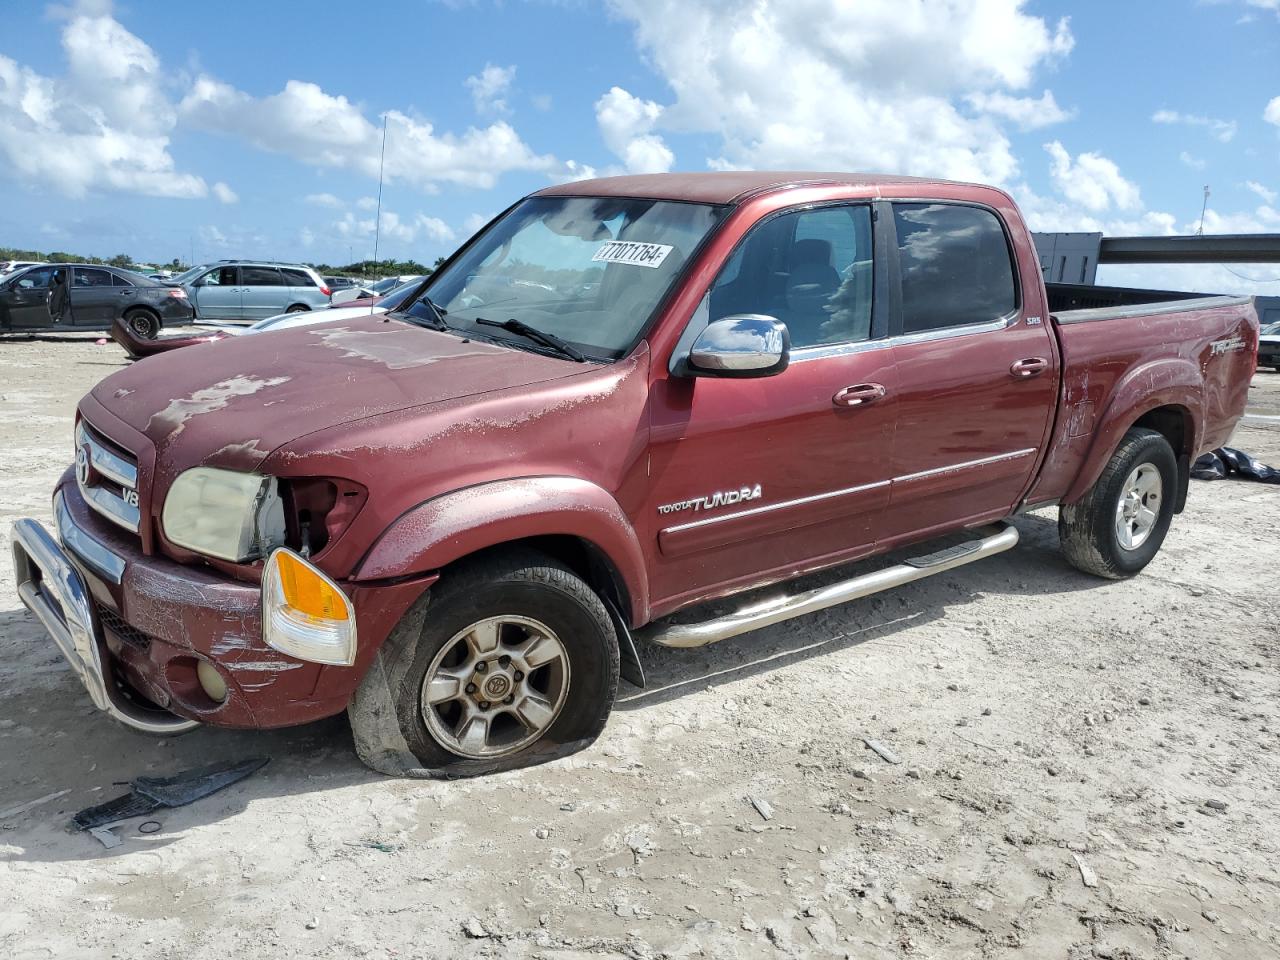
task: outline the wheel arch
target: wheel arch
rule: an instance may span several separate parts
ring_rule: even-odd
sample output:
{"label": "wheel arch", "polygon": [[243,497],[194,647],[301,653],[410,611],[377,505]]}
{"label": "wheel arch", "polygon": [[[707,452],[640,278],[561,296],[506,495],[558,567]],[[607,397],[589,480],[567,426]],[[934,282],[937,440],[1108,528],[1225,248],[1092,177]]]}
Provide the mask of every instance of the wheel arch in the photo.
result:
{"label": "wheel arch", "polygon": [[1190,464],[1198,447],[1203,426],[1203,385],[1199,368],[1191,362],[1179,358],[1158,361],[1135,368],[1117,384],[1103,413],[1098,419],[1092,443],[1077,476],[1061,500],[1065,503],[1077,502],[1092,487],[1129,430],[1135,427],[1151,429],[1163,435],[1173,448],[1179,467],[1179,488],[1174,510],[1180,512],[1185,501]]}
{"label": "wheel arch", "polygon": [[536,477],[490,483],[445,494],[424,502],[405,512],[385,531],[362,560],[352,579],[358,581],[395,579],[444,570],[458,562],[499,550],[531,547],[559,560],[614,603],[633,626],[649,620],[649,598],[643,553],[631,524],[613,497],[598,485],[572,477]]}

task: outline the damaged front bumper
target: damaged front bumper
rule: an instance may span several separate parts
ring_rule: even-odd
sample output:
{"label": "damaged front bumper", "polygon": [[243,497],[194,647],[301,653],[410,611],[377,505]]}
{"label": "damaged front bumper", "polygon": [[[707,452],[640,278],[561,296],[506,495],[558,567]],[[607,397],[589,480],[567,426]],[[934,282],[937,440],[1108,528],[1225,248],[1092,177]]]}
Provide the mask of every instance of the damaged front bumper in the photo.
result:
{"label": "damaged front bumper", "polygon": [[[12,525],[12,541],[17,589],[22,602],[43,624],[89,694],[94,705],[129,727],[148,733],[175,734],[194,728],[199,723],[162,710],[150,709],[131,700],[112,682],[104,670],[105,646],[100,625],[86,581],[60,545],[37,520],[21,518]],[[54,502],[61,526],[67,516],[64,500],[60,497]],[[103,560],[111,555],[103,551]]]}
{"label": "damaged front bumper", "polygon": [[[233,579],[205,567],[182,564],[163,556],[144,553],[137,537],[100,517],[85,501],[70,470],[60,480],[54,495],[55,534],[33,519],[20,519],[13,524],[13,549],[19,597],[51,635],[98,708],[132,728],[151,733],[178,733],[197,725],[260,729],[292,726],[342,713],[381,643],[406,610],[434,580],[432,576],[386,584],[342,584],[354,604],[361,643],[355,665],[331,666],[300,660],[269,647],[263,640],[261,585]],[[211,666],[226,684],[223,696],[215,702],[199,679]]]}

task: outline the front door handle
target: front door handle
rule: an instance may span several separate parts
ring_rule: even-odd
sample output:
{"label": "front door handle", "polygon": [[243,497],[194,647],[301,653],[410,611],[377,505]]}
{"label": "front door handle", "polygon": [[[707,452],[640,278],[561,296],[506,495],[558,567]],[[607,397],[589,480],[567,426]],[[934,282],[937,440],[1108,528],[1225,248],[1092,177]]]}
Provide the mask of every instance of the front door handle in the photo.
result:
{"label": "front door handle", "polygon": [[1010,375],[1019,379],[1029,378],[1039,375],[1048,369],[1049,364],[1047,359],[1038,357],[1031,357],[1014,362],[1010,367]]}
{"label": "front door handle", "polygon": [[838,391],[832,398],[834,406],[849,407],[863,405],[885,397],[886,389],[881,383],[865,383],[846,387]]}

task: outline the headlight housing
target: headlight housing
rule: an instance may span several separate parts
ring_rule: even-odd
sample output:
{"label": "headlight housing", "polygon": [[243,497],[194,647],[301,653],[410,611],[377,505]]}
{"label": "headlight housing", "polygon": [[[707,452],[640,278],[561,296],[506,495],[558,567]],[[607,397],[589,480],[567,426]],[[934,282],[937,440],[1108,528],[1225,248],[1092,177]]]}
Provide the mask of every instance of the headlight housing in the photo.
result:
{"label": "headlight housing", "polygon": [[270,647],[291,656],[316,663],[349,666],[354,662],[356,653],[356,624],[354,608],[342,590],[322,572],[293,551],[282,548],[274,551],[264,566],[262,584],[263,641]]}
{"label": "headlight housing", "polygon": [[285,535],[284,511],[276,478],[209,467],[198,467],[183,472],[170,487],[163,509],[162,522],[165,535],[173,544],[202,554],[237,563],[258,558],[271,549],[284,543]]}

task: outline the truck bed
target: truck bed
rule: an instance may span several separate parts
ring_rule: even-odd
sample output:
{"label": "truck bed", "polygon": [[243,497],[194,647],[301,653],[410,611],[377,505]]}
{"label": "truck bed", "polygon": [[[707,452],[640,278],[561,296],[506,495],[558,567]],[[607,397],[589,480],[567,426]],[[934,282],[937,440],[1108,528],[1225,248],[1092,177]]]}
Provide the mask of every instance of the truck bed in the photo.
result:
{"label": "truck bed", "polygon": [[1051,313],[1051,322],[1060,354],[1061,376],[1059,408],[1043,468],[1026,501],[1030,505],[1075,499],[1095,481],[1105,459],[1131,424],[1159,429],[1180,439],[1174,449],[1181,463],[1188,464],[1200,453],[1225,443],[1244,409],[1255,362],[1259,326],[1253,298],[1245,296],[1184,296],[1180,299],[1141,302],[1140,294],[1168,294],[1160,291],[1126,291],[1115,288],[1127,302]]}

